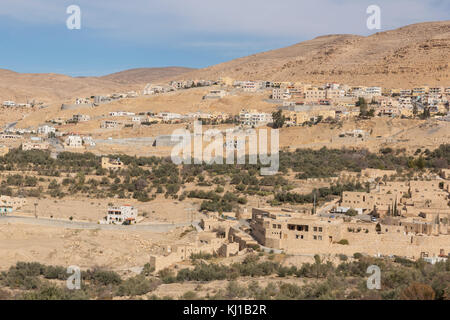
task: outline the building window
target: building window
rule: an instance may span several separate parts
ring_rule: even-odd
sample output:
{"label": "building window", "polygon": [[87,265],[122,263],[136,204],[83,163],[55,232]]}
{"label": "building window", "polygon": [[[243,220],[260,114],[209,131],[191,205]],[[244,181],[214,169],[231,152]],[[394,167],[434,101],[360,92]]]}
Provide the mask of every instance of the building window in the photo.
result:
{"label": "building window", "polygon": [[314,240],[317,240],[317,236],[315,234],[313,237]]}

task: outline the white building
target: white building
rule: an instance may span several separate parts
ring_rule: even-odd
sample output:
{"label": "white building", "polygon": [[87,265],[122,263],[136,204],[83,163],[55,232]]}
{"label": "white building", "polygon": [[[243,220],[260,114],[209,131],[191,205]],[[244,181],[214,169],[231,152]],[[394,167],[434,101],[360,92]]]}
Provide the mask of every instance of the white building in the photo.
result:
{"label": "white building", "polygon": [[410,96],[412,94],[412,90],[408,89],[403,89],[401,90],[400,91],[400,96]]}
{"label": "white building", "polygon": [[94,141],[91,136],[85,136],[81,138],[83,139],[82,140],[84,144],[84,145],[93,146],[95,146],[96,145]]}
{"label": "white building", "polygon": [[291,95],[289,89],[283,88],[273,88],[272,93],[272,99],[275,100],[286,100],[291,98]]}
{"label": "white building", "polygon": [[32,141],[28,142],[23,142],[21,146],[23,151],[34,150],[47,150],[49,147],[49,143],[47,142],[35,142]]}
{"label": "white building", "polygon": [[411,97],[407,96],[403,96],[398,99],[400,109],[401,108],[406,108],[411,109],[413,108],[412,104]]}
{"label": "white building", "polygon": [[326,92],[326,99],[338,99],[344,97],[346,92],[342,89],[334,89],[330,88],[325,90]]}
{"label": "white building", "polygon": [[314,88],[307,89],[305,92],[305,100],[309,102],[316,102],[320,100],[326,99],[326,95],[327,91],[319,88],[314,87]]}
{"label": "white building", "polygon": [[72,116],[72,120],[76,122],[85,122],[90,120],[90,116],[88,115],[78,114],[76,114]]}
{"label": "white building", "polygon": [[119,123],[119,122],[112,120],[106,120],[102,121],[102,122],[100,126],[101,128],[106,129],[114,128],[118,127]]}
{"label": "white building", "polygon": [[37,130],[39,134],[43,134],[47,135],[51,133],[55,133],[56,131],[56,129],[54,127],[46,125],[38,127],[38,130]]}
{"label": "white building", "polygon": [[183,117],[180,114],[167,112],[160,112],[157,117],[162,119],[164,121],[169,121],[181,119]]}
{"label": "white building", "polygon": [[248,126],[253,126],[255,127],[267,124],[273,122],[272,115],[268,113],[259,112],[255,110],[242,110],[239,115],[239,120],[241,125]]}
{"label": "white building", "polygon": [[132,112],[120,111],[113,111],[115,112],[111,112],[110,111],[109,116],[117,117],[124,116],[133,116],[136,114]]}
{"label": "white building", "polygon": [[77,148],[83,147],[83,142],[81,137],[76,135],[69,135],[65,140],[65,142],[66,146],[70,147]]}
{"label": "white building", "polygon": [[374,97],[375,96],[381,96],[382,94],[382,88],[380,87],[368,87],[365,89],[366,95]]}
{"label": "white building", "polygon": [[261,89],[261,84],[260,82],[252,81],[245,81],[241,83],[241,88],[246,92],[255,92],[260,89]]}
{"label": "white building", "polygon": [[13,101],[4,101],[3,104],[3,106],[8,107],[13,107],[17,104]]}
{"label": "white building", "polygon": [[136,223],[136,221],[138,214],[138,209],[133,207],[129,205],[126,205],[122,206],[110,206],[108,209],[107,216],[107,220],[106,220],[108,224],[122,224],[125,222],[132,223]]}

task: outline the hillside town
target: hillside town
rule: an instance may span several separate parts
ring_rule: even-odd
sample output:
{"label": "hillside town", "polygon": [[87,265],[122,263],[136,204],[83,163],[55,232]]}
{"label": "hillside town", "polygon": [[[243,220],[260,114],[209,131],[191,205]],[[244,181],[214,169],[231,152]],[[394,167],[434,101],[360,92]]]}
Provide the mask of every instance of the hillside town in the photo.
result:
{"label": "hillside town", "polygon": [[[116,93],[105,96],[92,96],[92,98],[77,98],[74,104],[63,104],[60,110],[74,110],[73,115],[67,119],[60,118],[50,119],[36,127],[23,128],[21,129],[11,126],[5,129],[0,136],[0,141],[20,141],[24,150],[42,150],[49,149],[53,152],[67,148],[95,149],[97,138],[98,134],[89,133],[85,134],[76,133],[79,124],[99,123],[99,128],[108,132],[133,128],[137,130],[141,127],[150,127],[154,125],[191,124],[195,121],[200,121],[205,124],[219,125],[233,125],[243,128],[255,128],[274,125],[273,113],[280,111],[283,118],[282,127],[317,125],[319,123],[338,123],[346,120],[378,118],[395,119],[422,119],[433,118],[440,121],[450,122],[449,107],[450,87],[433,87],[427,86],[404,89],[390,89],[378,87],[352,86],[334,83],[328,83],[322,86],[287,82],[253,81],[239,81],[228,78],[222,78],[215,81],[203,80],[172,81],[164,85],[147,84],[142,92]],[[135,99],[139,96],[164,95],[177,91],[214,86],[202,99],[219,100],[232,96],[259,94],[260,100],[273,106],[271,112],[258,110],[258,104],[252,105],[252,109],[242,109],[237,113],[199,111],[182,114],[168,111],[155,112],[150,110],[138,112],[125,111],[120,109],[96,116],[89,115],[90,111],[105,103],[127,99]],[[7,108],[14,108],[16,104],[6,100],[2,105]],[[69,127],[71,131],[64,129]]]}
{"label": "hillside town", "polygon": [[[100,36],[96,47],[79,31],[81,41],[73,51],[86,61],[74,64],[72,73],[23,73],[0,68],[0,300],[242,300],[450,300],[450,84],[448,80],[449,21],[438,21],[373,32],[366,36],[348,34],[318,35],[294,45],[244,56],[224,63],[235,44],[220,40],[211,45],[186,37],[189,49],[177,44],[165,51],[166,60],[131,45],[135,36],[111,43]],[[213,50],[224,51],[208,66],[199,69],[187,66],[140,68],[151,63],[139,60],[140,53],[156,65],[185,54],[194,64],[193,51],[204,66]],[[82,55],[103,50],[102,46],[114,48],[112,55],[91,60]],[[130,61],[119,59],[119,54],[138,52]],[[51,66],[52,55],[44,60],[37,49],[35,55]],[[212,24],[224,23],[205,11]],[[236,23],[244,40],[247,26]],[[207,39],[217,36],[209,25]],[[149,35],[136,35],[144,44]],[[155,38],[167,36],[163,27]],[[262,27],[250,19],[251,29]],[[123,63],[109,66],[114,60]],[[80,59],[68,54],[67,59]]]}

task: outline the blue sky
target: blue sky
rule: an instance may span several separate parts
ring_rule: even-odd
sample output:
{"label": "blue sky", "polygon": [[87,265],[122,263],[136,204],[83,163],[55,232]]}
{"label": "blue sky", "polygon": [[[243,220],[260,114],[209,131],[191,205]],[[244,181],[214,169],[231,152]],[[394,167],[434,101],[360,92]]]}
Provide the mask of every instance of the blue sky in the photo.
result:
{"label": "blue sky", "polygon": [[[375,31],[366,28],[366,7],[376,3],[381,9],[381,31],[420,22],[450,19],[450,0],[316,0],[312,1],[296,0],[229,0],[225,1],[207,0],[1,0],[0,11],[0,67],[20,72],[43,72],[62,73],[74,76],[85,76],[101,75],[136,67],[183,66],[200,68],[259,52],[279,48],[326,34],[346,33],[369,35]],[[81,30],[70,30],[66,28],[67,7],[74,4],[81,8]]]}

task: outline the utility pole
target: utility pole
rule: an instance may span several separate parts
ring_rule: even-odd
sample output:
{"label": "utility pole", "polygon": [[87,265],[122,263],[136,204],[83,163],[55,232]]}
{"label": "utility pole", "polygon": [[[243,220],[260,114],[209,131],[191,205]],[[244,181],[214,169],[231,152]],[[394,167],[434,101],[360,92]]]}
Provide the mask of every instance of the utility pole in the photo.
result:
{"label": "utility pole", "polygon": [[313,214],[316,214],[316,193],[314,193],[313,209]]}

